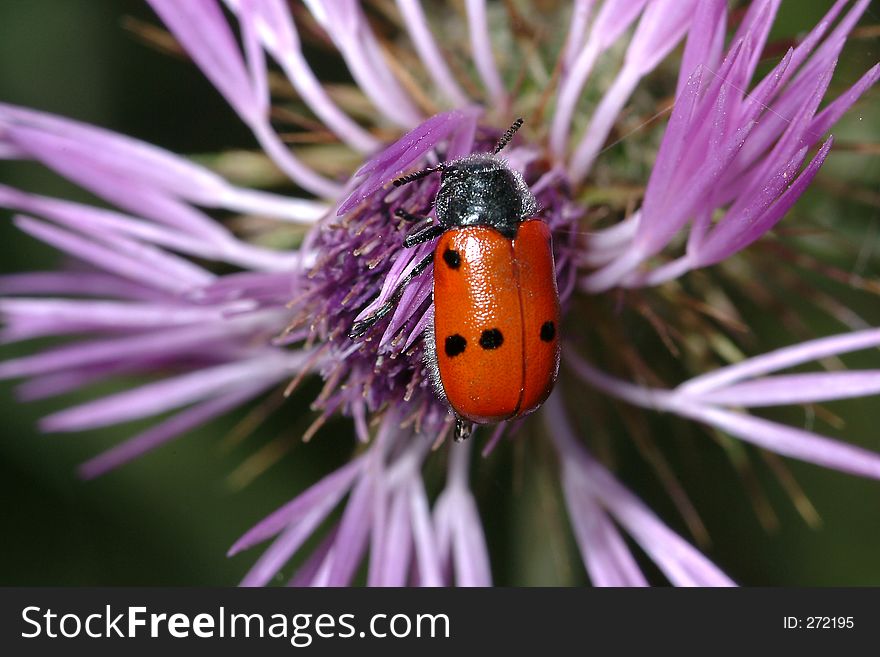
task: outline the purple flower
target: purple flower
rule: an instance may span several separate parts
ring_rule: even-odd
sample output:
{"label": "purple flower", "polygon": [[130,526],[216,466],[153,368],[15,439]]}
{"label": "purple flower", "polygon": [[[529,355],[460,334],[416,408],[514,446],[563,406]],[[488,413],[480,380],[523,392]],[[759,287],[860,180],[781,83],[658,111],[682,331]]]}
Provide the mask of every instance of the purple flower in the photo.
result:
{"label": "purple flower", "polygon": [[[790,373],[786,370],[880,345],[880,330],[865,326],[833,298],[810,297],[854,330],[747,358],[739,341],[745,320],[724,286],[738,283],[751,303],[771,305],[756,291],[749,297],[750,255],[807,189],[833,148],[829,131],[880,76],[876,65],[836,98],[827,98],[838,56],[869,1],[837,0],[824,18],[762,75],[757,74],[780,0],[755,0],[734,27],[725,0],[580,0],[548,21],[569,26],[565,40],[526,53],[512,38],[494,4],[467,0],[460,27],[427,16],[419,0],[397,0],[396,23],[377,31],[378,19],[355,1],[308,0],[291,8],[282,0],[231,0],[184,2],[148,0],[158,17],[250,130],[263,152],[303,196],[240,187],[205,167],[143,142],[34,110],[0,104],[0,156],[39,162],[107,202],[113,210],[31,194],[0,184],[0,205],[14,211],[17,227],[71,257],[71,269],[17,274],[0,279],[5,342],[74,335],[78,339],[0,364],[0,377],[26,379],[19,389],[21,399],[47,398],[124,375],[162,374],[154,380],[54,413],[41,422],[45,431],[82,431],[162,415],[155,425],[81,466],[83,477],[95,477],[259,397],[291,393],[307,375],[324,380],[307,440],[333,415],[350,417],[359,446],[350,462],[298,494],[244,535],[229,551],[234,554],[272,539],[242,583],[259,586],[273,581],[315,536],[319,540],[288,579],[290,585],[346,585],[365,563],[368,585],[491,585],[490,556],[469,477],[480,477],[481,461],[470,457],[478,442],[487,455],[505,434],[515,440],[522,424],[536,426],[555,451],[564,503],[587,574],[596,585],[645,585],[648,581],[631,549],[636,545],[673,585],[728,586],[733,581],[617,480],[588,438],[610,415],[583,401],[584,387],[632,407],[687,418],[774,453],[880,480],[880,455],[759,416],[752,409],[876,395],[880,390],[880,371],[836,369]],[[390,181],[425,166],[488,150],[518,114],[528,121],[503,155],[527,183],[553,233],[557,280],[565,314],[562,374],[556,390],[535,418],[483,430],[461,445],[448,441],[453,418],[433,390],[423,360],[423,334],[433,319],[431,267],[396,292],[434,245],[402,248],[409,225],[397,212],[430,216],[439,181],[433,175],[397,188]],[[270,61],[307,111],[364,164],[343,177],[328,174],[283,142],[271,120]],[[677,61],[669,121],[627,131],[643,78]],[[215,210],[265,218],[304,237],[295,249],[277,249],[248,241],[215,218]],[[654,162],[634,205],[594,195],[630,165],[608,150],[632,141],[636,164]],[[345,94],[327,87],[304,54],[302,42],[317,35],[334,46],[353,79]],[[656,452],[651,461],[695,537],[701,525],[693,505]],[[632,316],[643,317],[669,347],[669,354],[642,354],[625,332]],[[349,339],[352,324],[383,308],[389,312],[360,339]],[[426,463],[445,460],[445,484],[422,477]],[[779,283],[798,290],[797,277]]]}

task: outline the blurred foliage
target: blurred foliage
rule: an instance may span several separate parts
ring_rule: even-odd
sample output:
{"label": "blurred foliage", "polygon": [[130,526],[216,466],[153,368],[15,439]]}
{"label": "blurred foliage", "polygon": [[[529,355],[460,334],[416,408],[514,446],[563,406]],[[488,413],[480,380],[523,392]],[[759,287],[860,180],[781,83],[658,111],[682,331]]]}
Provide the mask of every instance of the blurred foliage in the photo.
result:
{"label": "blurred foliage", "polygon": [[[297,440],[310,416],[305,405],[315,390],[303,390],[252,437],[235,445],[225,440],[237,417],[220,420],[98,480],[84,483],[76,478],[74,466],[139,429],[132,425],[80,435],[42,435],[36,429],[38,418],[62,406],[60,400],[18,405],[11,384],[0,385],[0,498],[4,525],[0,548],[0,585],[94,584],[219,585],[236,583],[255,558],[256,550],[227,559],[224,552],[248,527],[348,457],[351,447],[349,422],[334,420],[307,446]],[[0,4],[0,99],[92,122],[183,153],[203,154],[229,148],[252,148],[251,138],[225,103],[192,65],[148,48],[124,28],[124,16],[153,20],[150,11],[138,0],[6,0]],[[770,467],[749,447],[757,479],[778,519],[774,529],[763,528],[745,490],[752,484],[734,471],[727,456],[701,427],[670,417],[652,418],[652,428],[706,523],[711,540],[706,552],[740,583],[782,585],[880,584],[880,484],[798,463],[787,464],[822,516],[822,526],[812,530],[797,514]],[[573,550],[565,511],[555,494],[552,456],[541,442],[523,437],[476,464],[475,482],[499,584],[581,583],[587,580]],[[839,141],[817,183],[787,221],[802,215],[845,236],[861,248],[854,253],[830,243],[807,243],[845,270],[876,277],[880,236],[880,93],[875,89],[835,131]],[[620,476],[678,531],[686,531],[652,472],[629,441],[622,441],[615,460]],[[848,422],[837,430],[817,421],[816,429],[880,451],[876,398],[828,405]],[[55,252],[14,231],[3,211],[0,232],[3,272],[44,269],[58,261]],[[833,89],[852,83],[880,58],[879,15],[875,9],[861,23],[874,29],[846,47]],[[0,182],[78,200],[89,200],[82,192],[32,164],[0,162]],[[772,38],[790,38],[819,17],[831,2],[785,0]],[[243,488],[236,484],[240,465],[260,449],[291,449],[281,461]],[[880,325],[878,298],[836,287],[829,290],[875,325]],[[789,341],[773,316],[747,315],[763,345],[781,345]],[[880,367],[877,352],[846,359],[850,366]],[[817,313],[812,328],[818,336],[842,329]],[[779,415],[796,425],[813,422],[795,410]],[[0,356],[9,357],[32,350],[32,345],[4,347]],[[859,152],[853,144],[873,144],[873,152]],[[853,184],[866,194],[852,194]]]}

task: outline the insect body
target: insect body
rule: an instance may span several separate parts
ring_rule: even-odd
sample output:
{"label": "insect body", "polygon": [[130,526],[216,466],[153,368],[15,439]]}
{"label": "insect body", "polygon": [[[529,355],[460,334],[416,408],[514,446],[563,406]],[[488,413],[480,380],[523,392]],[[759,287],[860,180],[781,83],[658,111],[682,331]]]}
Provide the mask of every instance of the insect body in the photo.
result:
{"label": "insect body", "polygon": [[[434,262],[434,323],[426,333],[426,362],[437,394],[446,400],[456,417],[456,440],[469,436],[473,424],[497,422],[526,415],[540,406],[551,391],[557,375],[560,352],[558,331],[560,312],[549,228],[535,216],[536,202],[521,176],[497,156],[522,123],[520,119],[506,132],[493,153],[469,155],[395,180],[397,186],[439,171],[442,177],[435,203],[438,222],[408,236],[404,243],[407,248],[439,237],[433,253],[417,265],[382,308],[354,325],[350,334],[355,338],[392,310],[407,283]],[[422,219],[401,211],[399,215],[412,220]]]}
{"label": "insect body", "polygon": [[549,230],[540,219],[530,219],[520,224],[514,238],[508,239],[490,226],[477,226],[448,230],[439,240],[435,251],[434,288],[435,311],[433,356],[436,360],[436,376],[449,403],[458,416],[477,423],[497,422],[526,414],[536,409],[547,397],[555,381],[559,358],[558,326],[559,308]]}

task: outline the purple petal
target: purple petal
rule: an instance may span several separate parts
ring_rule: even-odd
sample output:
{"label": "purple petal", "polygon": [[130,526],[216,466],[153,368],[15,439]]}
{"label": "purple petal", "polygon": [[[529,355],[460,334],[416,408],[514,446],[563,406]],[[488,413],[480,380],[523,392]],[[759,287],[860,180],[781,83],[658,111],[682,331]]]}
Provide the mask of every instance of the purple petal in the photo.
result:
{"label": "purple petal", "polygon": [[220,7],[214,0],[204,0],[200,2],[178,2],[174,0],[148,0],[158,15],[206,75],[250,128],[265,151],[292,180],[305,189],[317,195],[333,198],[340,192],[338,185],[321,176],[294,157],[271,128],[268,119],[268,97],[260,85],[255,85]]}
{"label": "purple petal", "polygon": [[[746,247],[758,239],[779,222],[808,187],[823,164],[834,140],[830,137],[802,173],[771,203],[771,199],[757,195],[748,199],[748,203],[735,214],[732,209],[693,253],[693,257],[702,265],[713,264]],[[779,192],[787,180],[792,179],[803,156],[799,152],[788,165],[772,179],[768,180],[763,191],[775,190],[774,196]]]}
{"label": "purple petal", "polygon": [[124,299],[146,301],[167,300],[165,293],[127,281],[116,276],[99,273],[63,271],[44,271],[0,276],[0,296],[45,294],[56,296],[60,295],[104,297],[109,298],[116,297]]}
{"label": "purple petal", "polygon": [[175,293],[182,293],[211,281],[213,276],[203,269],[187,261],[157,249],[121,237],[106,234],[101,237],[108,243],[106,247],[90,240],[19,214],[14,220],[17,227],[34,237],[97,267],[145,285]]}
{"label": "purple petal", "polygon": [[489,29],[486,8],[486,0],[465,0],[471,48],[474,64],[489,95],[489,99],[494,106],[498,108],[506,107],[508,103],[507,94],[493,55],[491,33]]}
{"label": "purple petal", "polygon": [[446,58],[441,51],[431,31],[426,19],[419,0],[397,0],[397,5],[409,34],[412,43],[423,65],[424,70],[428,73],[438,90],[454,106],[462,107],[470,104],[470,100],[457,83],[447,64]]}
{"label": "purple petal", "polygon": [[[714,161],[712,148],[729,141],[736,131],[749,124],[748,120],[736,122],[738,105],[748,83],[747,68],[755,45],[748,35],[745,39],[737,40],[726,54],[718,70],[701,69],[707,78],[705,90],[697,108],[690,117],[686,142],[680,167],[675,170],[672,179],[678,187],[684,187],[688,181],[688,174],[699,172],[701,167]],[[671,190],[667,190],[667,198],[675,198]]]}
{"label": "purple petal", "polygon": [[424,337],[426,328],[433,323],[434,315],[434,310],[433,305],[431,303],[410,331],[410,333],[404,343],[403,350],[406,351],[419,339]]}
{"label": "purple petal", "polygon": [[735,81],[741,77],[748,61],[749,42],[741,39],[730,49],[718,72],[708,71],[712,77],[701,97],[703,69],[693,75],[685,87],[685,97],[678,99],[662,143],[657,162],[649,180],[635,242],[644,254],[651,255],[661,250],[694,213],[697,204],[712,189],[717,178],[741,149],[753,127],[752,123],[730,127],[731,105],[739,86]]}
{"label": "purple petal", "polygon": [[[646,190],[644,204],[650,209],[651,204],[659,204],[668,192],[672,178],[679,168],[688,146],[688,138],[696,112],[700,106],[704,74],[703,69],[698,69],[691,74],[677,98],[651,173]],[[637,234],[645,232],[641,220],[634,225]],[[655,218],[655,222],[660,220]]]}
{"label": "purple petal", "polygon": [[474,152],[477,125],[480,114],[480,110],[471,106],[462,111],[463,115],[455,131],[449,139],[446,155],[447,160],[454,159],[468,155]]}
{"label": "purple petal", "polygon": [[752,43],[753,48],[750,53],[750,58],[747,63],[744,77],[746,82],[750,80],[763,53],[768,35],[773,25],[781,0],[758,0],[751,3],[734,36],[734,41],[748,38]]}
{"label": "purple petal", "polygon": [[696,379],[672,392],[644,387],[624,382],[597,370],[572,354],[568,354],[566,360],[583,380],[611,395],[642,407],[670,412],[717,427],[741,439],[772,451],[827,467],[867,477],[880,478],[880,455],[815,434],[747,415],[705,405],[696,395],[731,381],[794,365],[804,361],[877,345],[878,331],[873,330],[814,341],[768,354]]}
{"label": "purple petal", "polygon": [[[670,205],[659,214],[645,212],[639,233],[634,242],[635,247],[645,255],[652,255],[657,253],[670,242],[675,235],[695,213],[699,214],[701,209],[699,204],[713,189],[719,178],[737,155],[747,139],[754,124],[747,124],[737,129],[726,143],[718,144],[711,161],[705,163],[695,175],[692,183],[683,188],[673,187],[682,190],[680,194],[669,199]],[[657,219],[652,222],[647,221],[649,217]]]}
{"label": "purple petal", "polygon": [[[823,37],[831,24],[842,9],[851,0],[838,0],[822,19],[794,49],[790,51],[790,61],[783,71],[777,66],[754,88],[754,94],[761,96],[765,95],[767,86],[771,85],[779,89],[788,82],[791,77],[803,63]],[[766,95],[767,104],[775,95],[775,91]],[[773,119],[769,115],[767,119]]]}
{"label": "purple petal", "polygon": [[[142,334],[77,343],[43,351],[35,355],[6,360],[0,363],[0,379],[34,376],[62,370],[136,358],[153,357],[186,357],[195,355],[204,349],[210,352],[217,349],[217,341],[226,338],[240,340],[265,324],[266,315],[249,315],[225,321],[220,320],[192,326],[178,327]],[[245,353],[243,346],[238,346],[238,351]]]}
{"label": "purple petal", "polygon": [[312,508],[318,505],[324,500],[335,499],[334,506],[348,492],[356,478],[361,474],[365,461],[363,457],[358,457],[321,480],[262,520],[236,541],[228,551],[228,556],[232,556],[243,550],[247,549],[276,535],[286,527],[300,522]]}
{"label": "purple petal", "polygon": [[694,396],[702,402],[732,406],[756,407],[812,403],[880,394],[880,369],[879,370],[834,372],[781,375],[749,381],[709,391]]}
{"label": "purple petal", "polygon": [[726,29],[727,5],[726,0],[709,0],[697,3],[692,24],[688,32],[688,36],[680,67],[675,97],[681,96],[685,86],[693,74],[702,67],[712,70],[716,70],[720,61]]}
{"label": "purple petal", "polygon": [[174,0],[147,0],[162,21],[180,42],[205,75],[214,85],[240,116],[253,121],[268,110],[268,95],[257,96],[234,36],[218,4],[213,0],[200,0],[196,2],[181,2]]}
{"label": "purple petal", "polygon": [[408,128],[419,123],[421,116],[408,94],[399,83],[385,61],[381,50],[359,2],[352,0],[306,0],[306,4],[314,17],[331,38],[343,57],[354,80],[380,113],[399,126]]}
{"label": "purple petal", "polygon": [[[127,329],[164,328],[179,325],[222,320],[225,314],[235,309],[235,305],[208,307],[174,305],[170,303],[145,303],[109,301],[16,298],[12,299],[0,299],[0,312],[12,329],[26,328],[25,335],[17,335],[18,340],[27,337],[28,330],[35,335],[68,334],[91,331],[105,331],[116,332]],[[244,310],[251,304],[246,304]]]}
{"label": "purple petal", "polygon": [[265,48],[277,60],[302,99],[324,124],[329,129],[349,145],[362,152],[372,152],[380,146],[380,142],[343,112],[329,96],[303,55],[300,40],[289,8],[280,0],[226,0],[228,4],[237,15],[243,27],[250,27],[256,34]]}
{"label": "purple petal", "polygon": [[813,118],[827,90],[836,67],[836,60],[832,60],[828,66],[818,74],[814,85],[800,99],[799,110],[794,116],[767,158],[763,167],[758,167],[758,171],[767,172],[771,171],[783,161],[802,148],[811,146],[821,138],[821,134],[810,134],[808,131]]}
{"label": "purple petal", "polygon": [[[471,446],[455,444],[450,447],[449,470],[447,488],[441,495],[447,507],[444,513],[446,521],[450,523],[449,530],[456,585],[465,587],[490,586],[492,582],[489,558],[481,523],[474,499],[467,485],[467,476]],[[442,541],[442,531],[438,526],[438,540]]]}
{"label": "purple petal", "polygon": [[[108,241],[113,238],[129,237],[192,256],[227,262],[247,267],[288,271],[299,264],[303,254],[295,253],[284,253],[261,248],[239,240],[230,233],[223,231],[206,240],[204,236],[194,235],[163,225],[141,220],[115,211],[24,193],[15,189],[0,185],[0,205],[16,210],[41,215],[57,223],[90,236],[97,241]],[[205,281],[213,279],[210,273],[188,261],[179,260],[170,255],[163,261],[175,263],[184,271],[198,272]]]}
{"label": "purple petal", "polygon": [[55,135],[24,127],[11,127],[6,130],[7,137],[16,140],[31,156],[58,173],[113,204],[134,213],[203,238],[214,239],[228,238],[228,233],[218,224],[204,214],[147,185],[141,177],[138,167],[129,167],[133,161],[112,153],[107,154],[112,160],[106,163],[96,160],[94,146],[68,137]]}
{"label": "purple petal", "polygon": [[277,381],[295,371],[307,359],[303,353],[278,354],[273,352],[262,356],[203,369],[141,386],[131,390],[115,394],[52,414],[41,421],[41,428],[46,431],[79,431],[151,416],[214,396],[230,394],[244,387],[262,383],[268,384]]}
{"label": "purple petal", "polygon": [[205,287],[192,292],[188,297],[193,302],[201,304],[222,304],[234,302],[242,303],[247,301],[261,305],[279,308],[286,305],[289,300],[295,296],[301,283],[288,271],[264,273],[251,271],[224,275]]}
{"label": "purple petal", "polygon": [[[370,585],[389,587],[400,587],[405,585],[409,572],[412,555],[412,538],[408,492],[405,488],[396,492],[391,498],[387,516],[381,527],[381,542],[376,557],[371,551]],[[374,524],[374,531],[379,529],[378,524]],[[374,574],[374,567],[379,571]]]}
{"label": "purple petal", "polygon": [[368,474],[355,485],[339,525],[338,533],[334,546],[333,559],[326,582],[326,586],[345,586],[350,584],[356,570],[362,559],[367,547],[367,543],[372,521],[371,504],[377,485],[373,477]]}
{"label": "purple petal", "polygon": [[444,584],[440,556],[440,543],[435,536],[426,493],[421,479],[417,478],[411,483],[409,494],[412,530],[420,585],[428,587],[442,586]]}
{"label": "purple petal", "polygon": [[[79,175],[78,181],[89,179],[79,169],[85,166],[97,176],[99,172],[154,190],[159,190],[207,207],[225,207],[246,212],[263,213],[294,221],[315,220],[327,211],[324,204],[270,194],[259,190],[235,188],[214,172],[161,148],[133,138],[73,120],[38,111],[0,103],[0,125],[4,126],[2,141],[16,139],[22,156],[37,156],[48,166]],[[196,235],[212,236],[225,233],[221,226],[207,217],[202,217],[185,227]]]}
{"label": "purple petal", "polygon": [[556,108],[551,127],[550,140],[550,148],[556,158],[560,160],[565,156],[569,138],[572,119],[582,91],[598,57],[623,35],[625,31],[635,20],[646,4],[648,0],[608,0],[603,3],[591,28],[589,37],[570,69],[567,75],[562,78],[557,96]]}
{"label": "purple petal", "polygon": [[876,64],[860,78],[858,82],[847,90],[815,116],[807,132],[808,134],[821,135],[828,131],[855,102],[872,86],[880,79],[880,64]]}
{"label": "purple petal", "polygon": [[689,395],[697,395],[754,377],[829,357],[880,346],[880,329],[869,329],[812,340],[766,353],[694,378],[678,387],[675,391]]}
{"label": "purple petal", "polygon": [[[825,67],[830,60],[838,58],[843,43],[850,32],[871,4],[871,0],[857,0],[853,6],[818,48],[813,56],[799,72],[795,82],[801,79],[808,83],[811,79],[816,77],[818,71]],[[832,21],[842,7],[835,5],[829,11],[823,20]],[[822,28],[821,24],[818,29]]]}
{"label": "purple petal", "polygon": [[412,318],[412,310],[421,308],[423,303],[431,296],[433,289],[432,267],[429,267],[407,287],[400,299],[388,327],[380,340],[380,344],[384,344],[392,339],[397,332]]}
{"label": "purple petal", "polygon": [[319,501],[307,510],[299,521],[291,525],[286,529],[280,535],[259,558],[240,583],[241,587],[252,587],[263,586],[279,573],[286,563],[315,531],[339,501],[331,497]]}
{"label": "purple petal", "polygon": [[678,43],[687,29],[693,16],[694,0],[654,0],[645,10],[627,51],[624,65],[611,87],[607,90],[595,111],[586,133],[576,148],[569,166],[569,173],[572,180],[577,182],[585,176],[606,140],[618,116],[641,78],[656,67]]}
{"label": "purple petal", "polygon": [[647,7],[634,34],[626,55],[627,66],[633,66],[642,74],[652,70],[675,46],[682,37],[690,25],[696,9],[697,0],[654,0]]}
{"label": "purple petal", "polygon": [[462,490],[454,499],[452,512],[454,516],[453,550],[456,584],[463,587],[484,587],[492,585],[492,580],[488,552],[481,522],[472,496]]}
{"label": "purple petal", "polygon": [[[144,221],[110,210],[26,193],[0,184],[0,205],[23,212],[38,214],[69,227],[87,234],[99,235],[106,229],[124,233],[171,248],[191,253],[195,250],[197,256],[202,254],[201,248],[217,240],[206,241],[204,236],[199,236],[164,226]],[[231,234],[226,234],[225,239],[232,239]]]}
{"label": "purple petal", "polygon": [[[432,512],[432,519],[438,559],[442,574],[450,572],[453,535],[452,500],[445,490],[436,500]],[[448,578],[443,576],[444,580]]]}
{"label": "purple petal", "polygon": [[562,461],[581,485],[585,486],[630,534],[670,580],[673,584],[685,586],[730,586],[734,583],[695,548],[670,529],[649,509],[602,466],[592,458],[575,437],[560,399],[560,394],[555,394],[545,403],[546,423],[559,452]]}
{"label": "purple petal", "polygon": [[[356,321],[366,317],[391,297],[400,283],[433,249],[432,243],[427,243],[414,248],[400,252],[385,277],[379,295],[357,315]],[[424,285],[431,286],[430,267],[417,277],[416,282],[405,290],[404,294],[409,301],[421,297],[424,301]],[[409,318],[413,306],[407,304],[399,303],[395,310],[396,324],[396,329],[403,325]],[[389,335],[387,330],[383,340],[387,339]]]}
{"label": "purple petal", "polygon": [[[808,62],[799,70],[795,79],[779,96],[769,112],[765,113],[752,141],[744,150],[741,164],[731,172],[731,176],[738,176],[740,171],[775,140],[792,117],[800,111],[806,97],[822,71],[833,67],[833,62],[839,55],[849,32],[867,8],[870,0],[859,0],[818,48]],[[822,20],[792,54],[792,62],[784,76],[785,80],[804,62],[846,3],[842,0],[838,0]],[[813,125],[804,135],[810,139],[809,145],[816,143],[831,126],[830,122]],[[860,94],[854,94],[853,101]]]}
{"label": "purple petal", "polygon": [[880,479],[880,455],[861,448],[836,441],[826,437],[745,414],[686,402],[677,404],[671,409],[678,414],[716,427],[744,441],[783,455],[855,475],[876,479]]}
{"label": "purple petal", "polygon": [[369,537],[369,551],[366,586],[371,587],[379,586],[386,566],[386,540],[389,529],[389,517],[391,513],[390,504],[394,494],[389,490],[393,487],[389,482],[387,476],[377,477],[374,482],[372,499],[370,500],[369,519],[370,528]]}
{"label": "purple petal", "polygon": [[250,81],[254,97],[258,99],[266,99],[266,107],[270,104],[270,96],[265,54],[253,24],[247,21],[239,21],[241,29],[241,40]]}
{"label": "purple petal", "polygon": [[353,176],[364,178],[338,208],[337,215],[341,216],[351,210],[369,196],[396,177],[404,173],[409,166],[421,158],[443,140],[467,123],[468,116],[473,115],[475,110],[455,110],[438,114],[428,119],[370,160]]}
{"label": "purple petal", "polygon": [[647,586],[647,582],[617,529],[590,494],[568,472],[568,468],[563,468],[563,488],[569,516],[581,554],[591,580],[595,586]]}
{"label": "purple petal", "polygon": [[146,368],[152,369],[161,365],[161,361],[154,361],[147,365],[143,362],[136,359],[131,362],[106,364],[97,367],[81,369],[34,377],[22,383],[16,387],[16,397],[22,401],[34,401],[64,394],[71,391],[82,390],[96,382],[113,376],[124,375],[140,371]]}
{"label": "purple petal", "polygon": [[595,0],[575,0],[564,50],[561,56],[561,66],[564,76],[568,72],[577,56],[582,50],[588,26]]}
{"label": "purple petal", "polygon": [[241,390],[194,406],[158,424],[91,459],[79,466],[78,473],[85,479],[92,479],[133,460],[169,441],[178,438],[183,434],[237,407],[266,390],[266,386],[258,386]]}
{"label": "purple petal", "polygon": [[332,558],[332,550],[338,528],[338,525],[329,531],[320,544],[300,567],[288,583],[288,587],[302,587],[315,586],[319,585],[317,581],[328,567],[329,562]]}

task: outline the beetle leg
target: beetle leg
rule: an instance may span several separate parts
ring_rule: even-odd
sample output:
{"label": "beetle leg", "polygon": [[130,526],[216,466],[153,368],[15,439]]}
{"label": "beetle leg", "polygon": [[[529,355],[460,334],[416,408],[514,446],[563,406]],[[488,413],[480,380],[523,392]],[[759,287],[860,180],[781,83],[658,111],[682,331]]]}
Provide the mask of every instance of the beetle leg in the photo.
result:
{"label": "beetle leg", "polygon": [[350,339],[355,339],[362,336],[374,325],[380,320],[391,312],[403,294],[404,290],[410,282],[424,272],[433,260],[433,251],[417,264],[399,283],[386,302],[381,305],[377,310],[367,317],[354,323],[349,333]]}
{"label": "beetle leg", "polygon": [[409,248],[433,240],[447,230],[447,228],[438,224],[432,224],[407,236],[404,241],[404,247]]}
{"label": "beetle leg", "polygon": [[[404,241],[404,247],[409,248],[431,240],[443,233],[446,230],[442,226],[429,223],[427,226],[417,230],[406,237]],[[430,217],[415,215],[408,212],[400,208],[395,211],[395,215],[409,222],[432,221]]]}
{"label": "beetle leg", "polygon": [[394,214],[398,217],[410,222],[414,223],[418,222],[422,222],[430,219],[429,217],[418,215],[413,214],[406,211],[399,207]]}
{"label": "beetle leg", "polygon": [[474,423],[468,421],[456,416],[455,424],[454,439],[455,442],[461,442],[470,437],[475,427]]}

